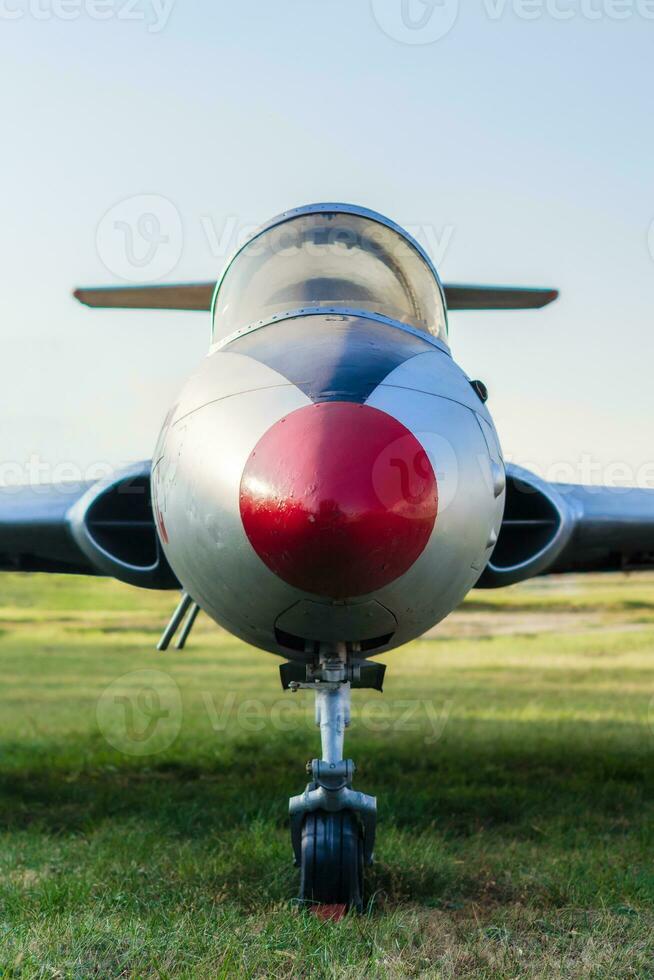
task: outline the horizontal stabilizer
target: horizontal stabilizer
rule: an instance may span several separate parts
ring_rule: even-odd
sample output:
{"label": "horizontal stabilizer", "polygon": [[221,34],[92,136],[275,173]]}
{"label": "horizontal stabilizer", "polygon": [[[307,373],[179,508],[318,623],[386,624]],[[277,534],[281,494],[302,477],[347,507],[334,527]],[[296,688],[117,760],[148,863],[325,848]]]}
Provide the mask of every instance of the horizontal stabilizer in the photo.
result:
{"label": "horizontal stabilizer", "polygon": [[[75,298],[89,307],[106,308],[210,311],[215,286],[214,282],[163,284],[80,288],[74,291]],[[448,310],[500,310],[541,308],[558,298],[558,292],[554,289],[454,284],[446,284],[444,287]]]}
{"label": "horizontal stabilizer", "polygon": [[558,298],[558,290],[542,288],[473,285],[457,284],[446,284],[444,287],[448,310],[490,310],[535,309],[542,308]]}
{"label": "horizontal stabilizer", "polygon": [[207,311],[211,309],[212,298],[216,282],[195,283],[167,284],[79,288],[74,291],[74,297],[88,307],[105,308],[177,310]]}

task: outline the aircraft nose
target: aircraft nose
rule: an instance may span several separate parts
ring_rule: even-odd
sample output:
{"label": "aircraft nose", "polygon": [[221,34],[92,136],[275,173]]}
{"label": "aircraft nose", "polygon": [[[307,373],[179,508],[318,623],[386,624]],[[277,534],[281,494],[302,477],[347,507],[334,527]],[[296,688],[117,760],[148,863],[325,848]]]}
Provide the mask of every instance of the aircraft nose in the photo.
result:
{"label": "aircraft nose", "polygon": [[240,512],[248,539],[263,562],[284,581],[307,592],[336,599],[359,596],[381,588],[407,571],[423,551],[434,527],[438,508],[438,483],[427,454],[415,435],[395,418],[369,405],[345,402],[325,402],[300,408],[274,424],[262,437],[246,462],[240,486]]}

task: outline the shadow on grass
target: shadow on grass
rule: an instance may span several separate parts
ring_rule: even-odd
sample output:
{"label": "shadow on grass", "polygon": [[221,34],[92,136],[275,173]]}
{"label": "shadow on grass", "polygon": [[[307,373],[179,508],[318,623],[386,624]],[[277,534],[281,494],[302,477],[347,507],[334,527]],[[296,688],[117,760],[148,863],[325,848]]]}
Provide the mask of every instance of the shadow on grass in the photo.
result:
{"label": "shadow on grass", "polygon": [[[605,851],[614,851],[625,865],[651,852],[654,841],[654,750],[642,741],[642,727],[622,725],[608,736],[600,724],[576,725],[576,741],[567,738],[495,721],[468,734],[463,726],[426,750],[423,738],[404,735],[393,740],[358,739],[353,754],[366,762],[354,785],[379,797],[380,860],[368,878],[371,889],[388,902],[418,901],[445,908],[457,908],[460,901],[511,903],[539,886],[546,890],[550,900],[564,905],[570,901],[568,859],[595,896],[605,887]],[[277,901],[294,893],[297,873],[290,867],[286,799],[304,786],[301,761],[305,738],[262,735],[222,745],[220,755],[202,755],[187,744],[179,747],[179,756],[130,762],[109,754],[101,739],[49,746],[46,760],[35,747],[1,745],[2,759],[19,752],[21,765],[0,772],[0,830],[75,838],[107,833],[158,840],[172,853],[181,842],[201,855],[217,855],[214,874],[238,895],[244,881],[265,881],[252,893]],[[654,893],[654,881],[637,879],[637,868],[630,883],[607,884],[608,891],[626,888],[631,897]],[[535,877],[548,861],[561,859],[559,884],[535,885]],[[520,864],[511,849],[526,843],[522,884],[513,874],[497,874],[501,863]],[[579,848],[595,846],[598,841],[596,858],[578,861]]]}
{"label": "shadow on grass", "polygon": [[[643,726],[620,724],[605,737],[602,723],[577,725],[573,735],[551,737],[541,724],[537,730],[524,723],[524,733],[513,724],[494,721],[486,726],[476,724],[473,737],[462,728],[428,748],[421,736],[404,735],[378,742],[371,738],[359,739],[351,754],[364,766],[355,779],[355,787],[378,795],[381,819],[399,828],[422,832],[437,825],[440,833],[466,837],[483,830],[504,829],[515,838],[535,823],[570,821],[571,826],[649,825],[654,801],[654,743],[643,739]],[[108,754],[102,739],[48,745],[47,759],[39,748],[16,743],[0,745],[0,758],[14,760],[11,769],[0,770],[0,829],[15,829],[36,823],[44,830],[58,833],[91,831],[99,822],[135,817],[169,834],[197,837],[240,826],[257,818],[284,824],[288,796],[301,791],[306,781],[302,764],[309,742],[293,734],[287,736],[263,734],[229,742],[218,754],[195,754],[184,745],[180,754],[136,760]]]}

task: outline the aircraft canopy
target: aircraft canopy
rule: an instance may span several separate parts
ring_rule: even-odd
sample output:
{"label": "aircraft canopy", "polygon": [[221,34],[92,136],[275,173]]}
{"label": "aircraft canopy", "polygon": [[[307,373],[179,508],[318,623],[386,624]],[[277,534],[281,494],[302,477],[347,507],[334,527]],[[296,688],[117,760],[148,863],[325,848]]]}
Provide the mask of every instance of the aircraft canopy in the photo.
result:
{"label": "aircraft canopy", "polygon": [[262,231],[243,247],[232,260],[218,286],[213,313],[213,341],[218,342],[236,331],[259,321],[308,308],[322,308],[346,312],[364,311],[382,315],[424,331],[447,343],[446,316],[442,290],[435,274],[415,244],[398,230],[363,214],[334,211],[299,213]]}

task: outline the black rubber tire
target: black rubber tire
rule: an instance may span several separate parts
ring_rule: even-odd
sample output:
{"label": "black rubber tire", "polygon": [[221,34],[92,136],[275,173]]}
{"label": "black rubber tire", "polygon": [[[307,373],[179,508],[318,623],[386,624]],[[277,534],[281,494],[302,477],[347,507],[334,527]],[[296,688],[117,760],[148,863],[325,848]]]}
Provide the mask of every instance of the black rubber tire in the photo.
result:
{"label": "black rubber tire", "polygon": [[362,910],[363,904],[363,837],[359,821],[351,810],[334,812],[316,811],[307,815],[303,823],[302,838],[300,900],[309,903],[318,903],[332,905],[346,905],[348,909]]}

